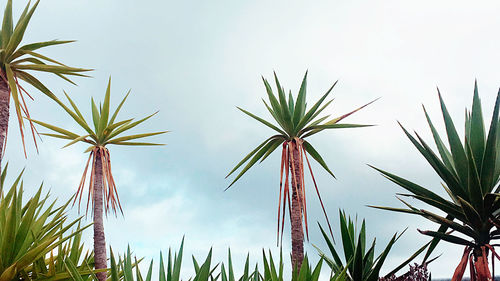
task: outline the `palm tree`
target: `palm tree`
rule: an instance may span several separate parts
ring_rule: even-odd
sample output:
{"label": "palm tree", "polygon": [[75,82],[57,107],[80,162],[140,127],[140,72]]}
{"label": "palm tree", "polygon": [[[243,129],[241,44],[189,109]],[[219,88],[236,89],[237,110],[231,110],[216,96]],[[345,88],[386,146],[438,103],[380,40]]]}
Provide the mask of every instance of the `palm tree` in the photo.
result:
{"label": "palm tree", "polygon": [[[328,119],[330,115],[315,119],[333,100],[323,103],[330,93],[337,82],[333,84],[330,89],[306,112],[306,97],[307,75],[306,71],[298,95],[295,101],[290,90],[287,101],[285,93],[275,73],[274,76],[278,94],[277,99],[270,85],[266,79],[262,78],[268,95],[270,105],[263,99],[264,104],[278,125],[277,126],[245,110],[238,107],[241,111],[277,132],[278,133],[268,138],[246,156],[229,172],[228,177],[244,164],[247,163],[226,189],[230,187],[257,162],[261,162],[280,146],[282,146],[280,177],[280,189],[278,207],[278,242],[280,238],[280,220],[281,222],[281,235],[283,235],[284,219],[287,202],[290,214],[292,243],[292,264],[294,268],[300,268],[304,257],[303,243],[304,235],[302,222],[304,218],[306,234],[308,237],[307,214],[304,180],[304,159],[306,160],[322,208],[328,223],[331,233],[331,229],[308,158],[308,154],[314,159],[330,174],[334,176],[321,156],[306,138],[327,129],[363,127],[370,125],[347,124],[337,124],[343,119],[371,103],[371,102],[355,110],[336,118]],[[290,175],[291,192],[289,186],[289,173]],[[285,180],[283,186],[283,175],[285,175]],[[284,207],[280,215],[282,205]]]}
{"label": "palm tree", "polygon": [[[469,262],[472,280],[484,281],[491,280],[492,275],[488,267],[487,257],[490,251],[495,257],[500,258],[494,247],[499,245],[491,242],[500,238],[500,199],[499,195],[500,167],[500,157],[498,157],[500,142],[499,130],[500,90],[497,96],[490,127],[486,134],[480,101],[476,82],[474,89],[472,111],[466,110],[464,144],[459,137],[452,119],[438,90],[442,114],[444,120],[449,148],[445,145],[424,108],[424,112],[439,153],[434,152],[424,140],[416,133],[416,138],[412,135],[401,125],[404,132],[413,144],[441,178],[443,188],[449,196],[449,200],[424,187],[398,176],[376,168],[385,177],[407,190],[409,194],[404,195],[421,201],[441,211],[446,215],[440,215],[424,209],[416,208],[400,199],[408,208],[376,207],[382,209],[418,215],[437,223],[441,226],[438,231],[419,231],[424,234],[433,237],[433,241],[424,260],[428,258],[430,253],[435,247],[438,241],[442,240],[465,247],[464,254],[454,274],[452,281],[460,281]],[[449,228],[456,233],[446,232]]]}
{"label": "palm tree", "polygon": [[[133,140],[166,133],[166,131],[120,136],[153,116],[158,112],[136,121],[132,118],[116,122],[116,118],[130,91],[125,96],[110,118],[110,94],[111,78],[108,83],[103,104],[98,107],[91,99],[93,128],[85,120],[79,109],[66,93],[65,94],[73,110],[62,103],[58,102],[69,115],[84,129],[85,133],[81,135],[37,120],[32,121],[56,133],[44,133],[44,135],[71,141],[65,147],[81,142],[90,145],[84,153],[90,152],[73,204],[78,200],[80,206],[88,168],[91,161],[91,168],[87,207],[88,213],[89,202],[92,201],[92,207],[94,226],[94,237],[95,269],[102,269],[107,267],[107,260],[103,219],[103,206],[106,214],[111,210],[116,214],[118,208],[123,215],[115,182],[111,170],[110,154],[107,145],[146,146],[164,145],[155,143],[130,141]],[[97,274],[99,281],[104,281],[107,277],[103,271]]]}
{"label": "palm tree", "polygon": [[[24,128],[23,116],[29,119],[30,115],[25,100],[26,96],[33,100],[32,97],[19,82],[21,80],[37,89],[52,99],[56,100],[55,96],[49,89],[29,72],[36,71],[54,74],[67,81],[74,84],[71,80],[68,79],[67,75],[82,76],[81,72],[88,71],[87,69],[69,67],[57,61],[40,54],[38,50],[45,47],[69,43],[74,41],[64,41],[56,40],[20,45],[29,22],[39,2],[38,0],[31,8],[29,2],[24,10],[15,26],[13,25],[12,6],[12,0],[8,0],[4,14],[0,37],[0,162],[3,155],[7,136],[9,116],[10,96],[13,99],[24,149],[25,156],[26,152],[24,145]],[[34,141],[36,147],[35,130],[33,124],[29,121]]]}

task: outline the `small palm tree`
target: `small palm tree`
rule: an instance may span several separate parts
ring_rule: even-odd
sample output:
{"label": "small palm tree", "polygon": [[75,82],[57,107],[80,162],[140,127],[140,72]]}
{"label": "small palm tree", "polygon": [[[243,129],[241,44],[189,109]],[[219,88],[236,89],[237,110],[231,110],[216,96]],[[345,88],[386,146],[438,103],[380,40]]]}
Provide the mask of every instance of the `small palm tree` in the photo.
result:
{"label": "small palm tree", "polygon": [[[10,96],[13,99],[24,149],[25,156],[26,152],[24,145],[24,128],[23,116],[29,119],[30,115],[25,100],[25,96],[33,99],[21,85],[20,80],[25,82],[34,87],[52,99],[57,100],[55,96],[49,89],[29,72],[36,71],[54,74],[67,81],[74,84],[71,80],[68,79],[67,75],[82,76],[81,72],[88,71],[87,69],[69,67],[57,61],[38,53],[39,49],[49,46],[64,44],[69,43],[74,41],[64,41],[56,40],[20,45],[29,22],[39,2],[38,0],[31,8],[29,2],[24,10],[15,26],[13,25],[12,6],[12,0],[8,0],[4,14],[0,37],[0,162],[4,152],[8,129]],[[29,121],[34,141],[36,147],[35,130],[33,124]]]}
{"label": "small palm tree", "polygon": [[[424,112],[435,142],[438,153],[434,152],[426,142],[416,133],[416,138],[401,126],[404,132],[413,144],[441,178],[443,188],[450,197],[447,199],[426,188],[391,173],[375,168],[385,177],[407,190],[409,194],[402,195],[416,199],[436,208],[446,215],[442,215],[423,209],[418,209],[401,199],[407,208],[377,207],[382,209],[418,215],[437,223],[441,226],[438,231],[419,231],[424,234],[433,237],[433,241],[424,260],[428,258],[430,253],[435,247],[438,241],[442,240],[465,247],[464,253],[452,279],[454,281],[460,281],[469,262],[471,269],[471,280],[486,281],[492,278],[488,265],[487,255],[491,252],[495,257],[500,258],[495,249],[499,245],[492,242],[500,238],[500,199],[499,195],[500,187],[500,159],[499,155],[500,141],[499,131],[500,91],[497,95],[490,127],[487,132],[484,124],[480,100],[476,83],[473,96],[472,111],[466,110],[465,131],[464,143],[459,137],[452,119],[438,90],[438,93],[449,146],[445,145],[424,108]],[[456,233],[446,233],[449,228]]]}
{"label": "small palm tree", "polygon": [[[118,208],[123,215],[115,182],[111,170],[110,154],[107,145],[146,146],[164,145],[150,142],[136,142],[131,140],[162,134],[168,131],[156,132],[122,136],[121,135],[152,117],[156,112],[135,122],[133,118],[120,121],[115,120],[130,91],[126,95],[110,118],[110,94],[111,78],[108,83],[103,104],[98,108],[93,99],[91,100],[93,128],[86,122],[78,108],[66,93],[66,96],[73,110],[69,108],[61,102],[58,102],[63,108],[86,132],[82,135],[36,120],[31,121],[55,132],[42,134],[71,141],[65,147],[81,142],[90,145],[84,153],[90,152],[73,204],[78,200],[80,206],[88,168],[91,161],[90,179],[87,206],[88,212],[89,202],[92,202],[92,208],[94,224],[94,237],[95,269],[101,269],[106,268],[106,249],[103,222],[103,206],[106,214],[111,210],[116,214]],[[96,274],[100,281],[104,281],[106,277],[104,271]]]}
{"label": "small palm tree", "polygon": [[[281,222],[281,235],[283,235],[284,219],[287,202],[290,213],[292,242],[292,263],[294,268],[300,268],[304,257],[303,243],[304,235],[302,222],[304,218],[306,234],[308,236],[307,217],[307,210],[305,197],[304,174],[304,158],[306,161],[331,233],[331,229],[308,158],[308,154],[314,159],[330,174],[334,176],[321,156],[312,145],[305,139],[326,129],[363,127],[370,125],[347,124],[337,124],[342,120],[371,103],[371,102],[355,110],[336,118],[328,119],[330,115],[315,119],[333,100],[323,103],[330,93],[337,82],[306,112],[306,98],[307,72],[304,76],[296,101],[290,91],[287,99],[284,91],[275,73],[274,77],[278,93],[277,99],[267,80],[263,78],[270,104],[263,100],[266,107],[278,125],[277,126],[245,110],[238,107],[241,111],[277,132],[277,134],[268,138],[246,156],[229,172],[228,177],[244,164],[246,164],[228,187],[230,187],[257,162],[261,162],[280,146],[282,146],[280,177],[280,190],[278,206],[278,242],[280,235],[280,220]],[[289,177],[291,184],[291,191],[289,187]],[[283,187],[283,175],[285,175],[285,179]],[[281,206],[283,206],[282,214],[280,214]],[[283,205],[281,202],[283,197]]]}

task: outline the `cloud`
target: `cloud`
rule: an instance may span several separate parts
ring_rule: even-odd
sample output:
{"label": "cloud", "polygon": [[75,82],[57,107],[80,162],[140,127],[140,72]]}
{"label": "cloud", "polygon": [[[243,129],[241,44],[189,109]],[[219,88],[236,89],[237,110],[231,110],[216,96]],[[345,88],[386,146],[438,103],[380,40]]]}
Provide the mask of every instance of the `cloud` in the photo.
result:
{"label": "cloud", "polygon": [[[142,116],[159,109],[160,113],[143,126],[145,130],[172,130],[158,140],[169,144],[163,148],[111,148],[113,167],[126,217],[106,221],[107,239],[116,251],[124,251],[128,242],[139,256],[158,259],[158,251],[177,246],[186,234],[186,257],[193,253],[201,258],[213,246],[216,260],[225,260],[227,247],[231,246],[237,264],[242,265],[248,251],[254,261],[259,260],[261,248],[274,250],[279,176],[279,155],[273,155],[250,171],[229,191],[221,192],[230,183],[223,178],[236,163],[272,132],[235,109],[239,106],[270,119],[260,99],[266,96],[260,75],[271,78],[275,69],[284,86],[295,93],[305,70],[309,69],[308,98],[315,101],[336,79],[340,80],[333,93],[335,100],[327,112],[337,116],[380,96],[380,100],[350,118],[349,122],[376,124],[373,128],[330,131],[311,139],[339,179],[334,180],[314,162],[313,168],[332,222],[336,222],[338,208],[366,218],[373,237],[382,242],[395,232],[409,227],[389,258],[388,264],[395,264],[427,240],[415,228],[435,227],[417,218],[368,209],[367,204],[399,206],[393,195],[401,190],[364,164],[369,163],[413,180],[440,192],[439,179],[406,139],[395,120],[431,139],[421,108],[424,103],[439,130],[442,128],[435,86],[439,86],[457,124],[462,124],[463,108],[470,105],[474,78],[478,78],[485,114],[489,114],[498,86],[499,39],[490,32],[500,26],[500,21],[494,13],[498,10],[498,3],[490,1],[472,4],[464,1],[423,1],[412,3],[391,0],[383,5],[370,2],[319,1],[312,5],[296,1],[251,1],[180,2],[156,1],[146,4],[127,1],[120,5],[56,0],[41,3],[26,35],[26,42],[49,40],[53,38],[78,39],[74,44],[47,49],[44,54],[71,65],[95,68],[92,79],[77,79],[78,87],[71,86],[55,77],[39,76],[59,97],[66,89],[78,104],[88,105],[90,96],[101,99],[109,74],[113,77],[112,99],[114,105],[127,89],[133,89],[122,114]],[[37,186],[43,179],[56,196],[66,200],[72,195],[79,181],[86,159],[81,146],[60,150],[64,143],[45,137],[38,156],[31,146],[28,160],[24,159],[15,121],[11,118],[7,156],[13,172],[27,166],[26,186]],[[36,101],[30,104],[32,116],[62,127],[75,126],[65,113],[46,97],[35,93]],[[445,254],[431,266],[433,277],[449,277],[461,250],[455,247],[444,246],[437,251]],[[310,221],[324,220],[311,184],[307,181]],[[321,238],[316,225],[311,223],[311,242],[321,244]],[[285,232],[284,252],[288,253],[289,234]],[[308,243],[308,253],[315,257],[315,252]],[[24,5],[15,4],[18,12]]]}

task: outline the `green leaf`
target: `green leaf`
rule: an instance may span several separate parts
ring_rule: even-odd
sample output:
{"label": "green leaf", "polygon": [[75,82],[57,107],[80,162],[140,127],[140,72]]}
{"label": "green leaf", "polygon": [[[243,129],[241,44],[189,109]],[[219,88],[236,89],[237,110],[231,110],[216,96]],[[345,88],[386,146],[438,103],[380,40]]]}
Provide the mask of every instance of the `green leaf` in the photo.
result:
{"label": "green leaf", "polygon": [[5,8],[2,26],[1,33],[2,49],[5,49],[10,40],[10,38],[13,32],[13,27],[12,6],[12,0],[8,0]]}
{"label": "green leaf", "polygon": [[18,53],[20,51],[33,51],[49,46],[64,44],[75,42],[75,40],[50,40],[52,41],[48,41],[33,43],[28,44],[23,46],[18,49]]}
{"label": "green leaf", "polygon": [[238,109],[251,117],[262,123],[272,129],[285,136],[287,136],[287,132],[286,134],[284,131],[277,127],[265,120],[243,109],[239,107],[237,107]]}
{"label": "green leaf", "polygon": [[429,231],[425,231],[417,230],[422,234],[437,238],[451,243],[456,244],[468,246],[472,246],[473,248],[474,244],[473,243],[459,237],[439,232]]}
{"label": "green leaf", "polygon": [[318,125],[310,126],[301,131],[300,135],[301,134],[308,132],[310,133],[308,133],[300,137],[305,138],[306,138],[311,136],[325,129],[335,129],[350,128],[369,127],[374,125],[351,124],[332,124],[330,125]]}
{"label": "green leaf", "polygon": [[19,78],[25,81],[37,89],[50,98],[57,101],[57,97],[44,85],[36,78],[30,74],[26,72],[18,70],[16,72],[18,78]]}
{"label": "green leaf", "polygon": [[141,119],[137,121],[130,123],[125,124],[119,127],[114,131],[108,135],[106,137],[104,140],[105,141],[109,140],[122,133],[123,132],[124,132],[131,129],[144,122],[158,113],[158,111],[152,114]]}
{"label": "green leaf", "polygon": [[456,177],[456,171],[455,171],[453,162],[451,154],[442,141],[429,116],[424,106],[423,107],[424,112],[427,121],[432,133],[436,146],[437,147],[443,162],[450,172]]}
{"label": "green leaf", "polygon": [[500,89],[496,99],[491,123],[486,143],[485,153],[482,161],[481,180],[481,184],[485,190],[491,191],[497,183],[498,178],[497,180],[496,176],[500,167],[497,167],[498,155],[497,149],[500,142],[498,138],[498,133],[497,133],[499,121],[500,101]]}
{"label": "green leaf", "polygon": [[[288,105],[290,114],[293,116],[294,112],[294,102],[293,97],[291,91],[291,89],[289,93]],[[293,120],[292,121],[293,123]]]}
{"label": "green leaf", "polygon": [[279,101],[284,121],[286,131],[289,131],[293,129],[293,126],[291,118],[291,114],[288,107],[288,103],[287,103],[285,94],[284,90],[280,84],[276,74],[274,71],[274,76],[276,85],[278,92]]}
{"label": "green leaf", "polygon": [[307,70],[302,81],[299,92],[297,98],[293,115],[293,123],[296,127],[303,116],[305,112],[306,91],[307,85],[307,76],[308,72]]}
{"label": "green leaf", "polygon": [[113,115],[110,120],[109,123],[109,124],[113,124],[121,108],[129,95],[131,91],[129,90],[118,106],[113,114]]}
{"label": "green leaf", "polygon": [[272,109],[273,114],[279,119],[279,123],[283,125],[285,125],[285,121],[283,117],[283,113],[281,112],[281,108],[280,104],[274,95],[272,89],[267,80],[263,77],[262,77],[268,96]]}
{"label": "green leaf", "polygon": [[65,148],[74,144],[80,141],[82,141],[86,139],[86,138],[90,136],[91,135],[84,135],[76,138],[72,141],[67,144],[63,147],[61,148]]}
{"label": "green leaf", "polygon": [[30,10],[26,14],[26,9],[29,7],[26,7],[25,12],[20,18],[16,26],[9,39],[9,42],[5,48],[5,52],[7,56],[10,56],[16,48],[17,48],[23,37],[28,24],[35,10],[38,5],[39,1],[37,1]]}
{"label": "green leaf", "polygon": [[100,130],[99,126],[100,116],[99,111],[95,103],[93,98],[91,98],[92,116],[92,118],[94,126],[95,133],[99,136],[99,132]]}
{"label": "green leaf", "polygon": [[459,178],[462,184],[462,186],[466,186],[467,182],[468,182],[467,177],[468,174],[467,169],[467,160],[464,149],[456,130],[451,117],[445,105],[438,88],[438,94],[440,101],[442,113],[445,124],[446,129],[449,143],[450,146],[454,164]]}
{"label": "green leaf", "polygon": [[265,145],[270,141],[273,139],[277,138],[279,135],[275,135],[269,138],[264,141],[247,155],[227,174],[225,178],[227,178],[232,174],[251,157]]}
{"label": "green leaf", "polygon": [[336,81],[329,89],[313,106],[304,116],[296,127],[296,130],[300,130],[312,120],[312,118],[316,112],[319,107],[326,98],[334,88],[338,81]]}
{"label": "green leaf", "polygon": [[[257,151],[252,151],[251,154],[247,155],[248,156],[244,158],[245,161],[241,162],[237,165],[236,169],[249,159],[251,157],[252,157],[250,161],[247,164],[240,172],[227,188],[225,190],[229,189],[240,177],[244,174],[260,159],[273,147],[273,142],[269,141],[277,136],[274,136],[264,142],[264,146],[263,146]],[[228,176],[233,172],[232,170]]]}
{"label": "green leaf", "polygon": [[273,139],[271,142],[273,143],[271,147],[269,149],[267,153],[261,158],[260,163],[262,162],[273,152],[281,145],[282,145],[283,141],[282,139]]}
{"label": "green leaf", "polygon": [[482,161],[485,150],[485,134],[484,123],[482,114],[481,103],[479,98],[477,85],[477,81],[475,81],[474,90],[474,94],[471,115],[471,124],[469,140],[470,140],[470,144],[478,171],[481,171]]}
{"label": "green leaf", "polygon": [[29,64],[18,64],[17,66],[16,64],[16,69],[26,70],[30,70],[44,72],[56,74],[75,75],[78,76],[78,72],[83,72],[90,71],[90,69],[77,68],[65,66],[55,65],[49,65]]}
{"label": "green leaf", "polygon": [[307,153],[313,157],[313,159],[317,161],[329,174],[335,178],[335,176],[332,172],[328,167],[326,163],[321,156],[312,145],[308,142],[304,140],[303,145],[303,146]]}
{"label": "green leaf", "polygon": [[447,226],[447,227],[466,235],[474,239],[479,239],[479,233],[476,232],[469,227],[461,225],[453,221],[440,216],[433,213],[425,210],[421,210],[423,216],[439,224]]}
{"label": "green leaf", "polygon": [[377,168],[373,166],[369,165],[371,167],[381,173],[385,177],[400,186],[416,195],[425,197],[443,204],[447,204],[447,201],[435,193],[423,187],[405,179],[390,173]]}
{"label": "green leaf", "polygon": [[166,144],[157,143],[141,142],[137,142],[124,141],[120,142],[117,142],[112,144],[118,145],[135,146],[162,146]]}
{"label": "green leaf", "polygon": [[136,139],[148,137],[163,134],[168,132],[170,131],[164,131],[160,132],[156,132],[139,134],[126,136],[121,137],[113,139],[107,142],[110,144],[115,144],[117,143],[131,140]]}
{"label": "green leaf", "polygon": [[[69,138],[74,139],[79,137],[79,135],[77,134],[66,130],[49,124],[44,122],[32,119],[29,119],[33,122],[49,129],[56,132],[69,137]],[[44,135],[55,136],[52,134],[46,134]]]}
{"label": "green leaf", "polygon": [[102,110],[100,113],[101,116],[100,117],[99,127],[102,131],[103,130],[107,127],[110,109],[110,93],[111,81],[111,77],[109,77],[109,79],[106,92]]}

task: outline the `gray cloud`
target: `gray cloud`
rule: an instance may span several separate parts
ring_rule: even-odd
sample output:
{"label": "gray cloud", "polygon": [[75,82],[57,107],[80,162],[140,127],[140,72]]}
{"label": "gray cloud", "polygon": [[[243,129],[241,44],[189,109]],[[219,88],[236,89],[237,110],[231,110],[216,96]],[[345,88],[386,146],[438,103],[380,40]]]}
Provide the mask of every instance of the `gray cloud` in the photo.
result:
{"label": "gray cloud", "polygon": [[[498,84],[498,69],[500,40],[489,31],[498,29],[500,21],[496,15],[498,4],[492,1],[471,4],[465,1],[375,2],[322,1],[308,4],[297,1],[241,1],[179,2],[145,1],[99,2],[55,0],[41,3],[26,36],[26,42],[56,38],[79,40],[66,47],[56,47],[46,53],[68,64],[94,68],[93,79],[77,79],[79,87],[73,87],[51,77],[42,76],[60,97],[65,88],[79,104],[90,105],[90,96],[102,98],[108,76],[112,74],[112,92],[114,105],[132,87],[132,94],[123,112],[138,117],[160,109],[159,115],[144,126],[144,130],[167,129],[173,132],[156,139],[169,145],[163,148],[111,148],[113,167],[125,211],[125,219],[110,218],[106,225],[109,240],[114,248],[123,252],[127,243],[140,255],[151,257],[171,246],[176,247],[185,233],[188,253],[205,254],[212,245],[219,259],[225,257],[226,248],[231,246],[241,265],[247,250],[257,261],[262,247],[274,250],[275,237],[279,155],[274,155],[254,168],[227,192],[221,192],[229,183],[224,177],[232,166],[271,132],[240,113],[234,106],[240,106],[260,115],[267,116],[260,99],[266,95],[259,75],[271,78],[273,69],[277,71],[285,87],[296,91],[305,69],[310,69],[308,94],[311,101],[317,99],[336,79],[341,81],[333,93],[336,99],[328,113],[341,114],[381,95],[381,100],[351,118],[350,122],[377,124],[374,128],[330,131],[312,139],[338,177],[335,181],[317,165],[313,165],[331,219],[337,231],[337,209],[342,208],[367,219],[371,237],[376,236],[381,245],[395,232],[409,227],[388,261],[393,266],[426,241],[415,229],[436,227],[421,219],[369,209],[366,204],[399,206],[393,195],[401,190],[364,165],[372,164],[439,190],[439,179],[406,139],[396,124],[395,119],[429,137],[420,104],[424,102],[436,123],[440,116],[435,86],[439,85],[457,123],[462,123],[464,106],[470,106],[474,78],[478,78],[485,113],[489,115]],[[60,150],[64,143],[45,137],[38,156],[31,147],[28,160],[24,160],[15,122],[12,118],[7,157],[15,171],[27,166],[26,182],[35,187],[42,180],[64,201],[74,192],[86,159],[81,146]],[[30,106],[33,117],[63,126],[77,128],[49,99],[36,94],[36,102]],[[450,277],[461,250],[443,245],[436,251],[445,253],[431,268],[435,277]],[[310,222],[324,221],[314,193],[309,190]],[[311,242],[323,245],[315,223],[311,223]],[[308,245],[309,255],[315,256],[315,251]],[[22,9],[23,3],[14,3],[17,10]],[[287,232],[284,247],[288,249]]]}

